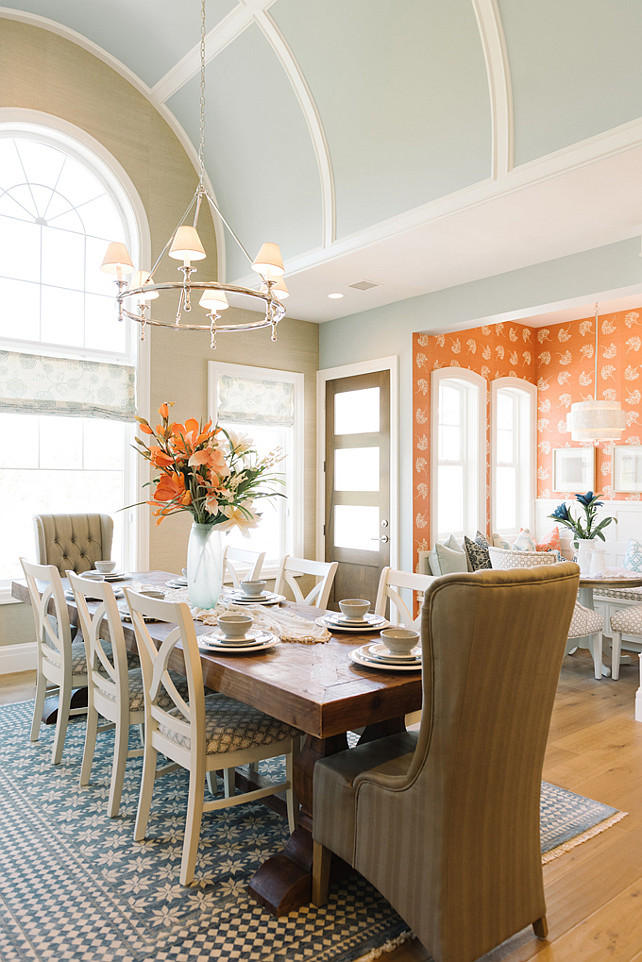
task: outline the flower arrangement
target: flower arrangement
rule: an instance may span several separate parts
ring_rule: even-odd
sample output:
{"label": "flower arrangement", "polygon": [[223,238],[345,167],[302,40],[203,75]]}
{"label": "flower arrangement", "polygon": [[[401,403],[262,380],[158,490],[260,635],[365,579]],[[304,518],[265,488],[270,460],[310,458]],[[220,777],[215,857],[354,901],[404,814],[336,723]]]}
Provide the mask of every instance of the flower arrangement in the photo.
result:
{"label": "flower arrangement", "polygon": [[192,418],[182,423],[169,421],[169,408],[175,402],[164,402],[158,410],[162,421],[153,428],[145,418],[137,417],[140,432],[149,438],[149,444],[137,437],[138,452],[160,473],[149,484],[154,486],[153,497],[146,502],[154,507],[157,525],[170,515],[187,511],[192,515],[195,523],[216,526],[223,531],[237,525],[247,537],[251,528],[257,527],[260,516],[253,505],[256,499],[285,495],[274,488],[283,482],[283,477],[271,470],[285,456],[278,450],[260,459],[251,440],[208,422],[204,424]]}
{"label": "flower arrangement", "polygon": [[580,540],[588,540],[599,538],[603,541],[606,541],[602,530],[617,519],[611,516],[604,518],[596,524],[597,507],[603,506],[603,502],[598,500],[599,495],[590,491],[585,494],[576,494],[575,497],[584,510],[584,517],[574,518],[566,502],[562,502],[549,517],[563,524],[573,532],[574,543]]}

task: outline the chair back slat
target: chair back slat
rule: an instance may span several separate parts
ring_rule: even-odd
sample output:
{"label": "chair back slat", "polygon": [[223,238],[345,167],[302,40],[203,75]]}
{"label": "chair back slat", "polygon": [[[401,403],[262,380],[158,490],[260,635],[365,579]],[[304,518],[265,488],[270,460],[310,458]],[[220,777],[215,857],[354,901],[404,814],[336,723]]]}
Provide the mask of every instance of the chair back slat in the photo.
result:
{"label": "chair back slat", "polygon": [[[39,565],[20,558],[28,587],[34,618],[38,649],[38,658],[45,660],[57,667],[64,666],[67,660],[71,664],[71,653],[72,633],[62,583],[58,569],[53,565]],[[52,603],[54,608],[53,618],[49,610]]]}
{"label": "chair back slat", "polygon": [[[119,691],[126,691],[128,687],[127,680],[128,665],[125,639],[114,590],[108,582],[89,581],[69,570],[66,574],[73,591],[77,606],[80,624],[85,642],[88,670],[94,686],[104,692],[110,692],[112,698],[117,699]],[[91,612],[88,602],[98,601],[96,608]],[[104,646],[105,640],[111,645],[111,656]],[[103,639],[103,632],[108,636]]]}
{"label": "chair back slat", "polygon": [[[309,605],[323,609],[327,608],[328,600],[338,565],[338,562],[324,562],[295,558],[286,555],[282,561],[275,582],[275,592],[282,594],[287,586],[292,593],[295,602]],[[305,597],[296,579],[296,574],[313,576],[319,580]]]}
{"label": "chair back slat", "polygon": [[390,602],[390,620],[393,621],[395,617],[393,606],[399,620],[405,627],[419,629],[421,615],[414,619],[410,607],[397,589],[405,589],[411,591],[418,596],[417,601],[421,606],[424,592],[435,579],[433,576],[384,567],[380,577],[376,601],[374,610],[376,614],[386,617],[387,606]]}
{"label": "chair back slat", "polygon": [[248,570],[243,576],[243,580],[256,580],[260,579],[266,552],[260,552],[228,545],[224,551],[223,572],[224,570],[223,581],[230,580],[235,588],[239,588],[241,579],[237,565],[247,566]]}

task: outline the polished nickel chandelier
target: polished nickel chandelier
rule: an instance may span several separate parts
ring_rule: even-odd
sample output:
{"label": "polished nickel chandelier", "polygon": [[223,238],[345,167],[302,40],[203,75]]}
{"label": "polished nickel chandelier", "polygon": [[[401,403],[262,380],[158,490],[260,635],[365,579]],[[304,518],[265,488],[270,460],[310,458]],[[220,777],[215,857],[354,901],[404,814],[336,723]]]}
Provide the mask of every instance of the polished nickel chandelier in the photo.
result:
{"label": "polished nickel chandelier", "polygon": [[[109,244],[101,268],[104,272],[114,275],[117,288],[118,319],[122,321],[125,317],[140,324],[140,338],[144,341],[146,325],[182,330],[209,331],[211,347],[215,347],[216,334],[272,328],[271,340],[276,342],[276,328],[286,311],[282,301],[289,294],[283,278],[285,272],[280,250],[276,243],[264,243],[254,261],[225,219],[204,183],[205,175],[205,0],[201,0],[200,73],[200,137],[198,157],[199,181],[189,205],[150,271],[135,271],[133,262],[125,244],[116,241]],[[191,263],[207,257],[197,231],[198,218],[203,202],[207,203],[224,224],[261,280],[259,289],[194,279],[196,269]],[[150,303],[165,292],[178,292],[178,304],[173,321],[151,317]],[[225,324],[218,323],[223,310],[244,304],[250,308],[260,306],[265,313],[256,320]],[[183,277],[180,281],[155,281],[155,273],[166,252],[172,258],[183,262],[178,268]],[[194,291],[201,292],[198,304],[206,316],[194,317],[193,295]]]}
{"label": "polished nickel chandelier", "polygon": [[598,368],[598,303],[595,303],[595,358],[594,399],[571,404],[571,409],[567,416],[567,431],[571,432],[572,441],[597,442],[607,440],[619,440],[626,426],[626,412],[622,411],[618,401],[597,400]]}

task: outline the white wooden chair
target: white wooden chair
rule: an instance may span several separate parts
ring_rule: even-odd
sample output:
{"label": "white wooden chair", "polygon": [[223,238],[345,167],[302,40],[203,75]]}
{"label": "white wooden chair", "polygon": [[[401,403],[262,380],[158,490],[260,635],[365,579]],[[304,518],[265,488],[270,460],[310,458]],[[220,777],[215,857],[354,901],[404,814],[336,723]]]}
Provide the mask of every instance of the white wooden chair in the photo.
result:
{"label": "white wooden chair", "polygon": [[[109,818],[118,816],[127,759],[143,755],[143,748],[129,750],[129,728],[139,726],[142,742],[144,738],[144,694],[141,668],[137,658],[132,659],[127,650],[120,615],[112,586],[105,582],[89,582],[68,570],[67,576],[75,596],[81,628],[85,644],[88,673],[88,695],[87,724],[80,778],[81,787],[89,784],[97,734],[114,729],[114,751],[107,809]],[[186,685],[181,683],[181,676],[172,674],[173,679],[179,690],[186,694]],[[90,613],[87,600],[99,600],[96,609]],[[98,725],[98,716],[107,720],[106,724]],[[101,634],[108,634],[108,641],[101,638]],[[167,697],[163,703],[167,706],[171,703]]]}
{"label": "white wooden chair", "polygon": [[[322,562],[296,558],[286,555],[280,565],[275,582],[275,593],[280,594],[286,593],[286,586],[290,589],[295,602],[312,606],[326,610],[330,593],[338,565],[338,562]],[[308,575],[319,579],[308,594],[304,596],[296,580],[296,575]]]}
{"label": "white wooden chair", "polygon": [[420,594],[419,603],[423,601],[423,593],[435,579],[432,575],[420,574],[384,567],[381,572],[375,604],[374,613],[386,617],[387,604],[390,603],[390,620],[401,624],[406,628],[418,630],[421,614],[414,618],[410,607],[399,593],[399,589],[406,589],[416,593]]}
{"label": "white wooden chair", "polygon": [[[125,589],[136,637],[143,675],[145,702],[145,749],[139,803],[134,833],[134,840],[142,842],[146,833],[155,778],[180,765],[189,772],[187,814],[179,881],[185,886],[193,880],[203,813],[251,801],[286,790],[290,830],[294,831],[297,808],[292,786],[293,762],[301,734],[298,730],[251,707],[219,693],[205,694],[197,638],[189,607],[185,604],[155,600]],[[205,773],[218,769],[227,769],[281,755],[286,755],[286,781],[244,793],[204,802]],[[168,671],[169,660],[178,642],[182,645],[188,691],[188,701],[181,696]],[[146,616],[173,626],[157,649],[144,620]],[[159,752],[175,763],[157,772],[156,763]],[[163,707],[160,700],[168,695],[173,706]]]}
{"label": "white wooden chair", "polygon": [[239,588],[241,580],[260,580],[262,567],[266,552],[258,552],[229,545],[225,547],[223,562],[223,581],[232,583],[235,588]]}
{"label": "white wooden chair", "polygon": [[[642,605],[634,605],[620,610],[612,614],[610,619],[611,637],[611,673],[614,680],[619,679],[620,664],[623,640],[625,651],[642,653]],[[641,689],[642,687],[642,674],[641,676]]]}
{"label": "white wooden chair", "polygon": [[[46,694],[57,690],[59,699],[52,755],[52,764],[59,764],[62,756],[69,716],[87,713],[85,708],[71,709],[70,704],[73,689],[87,686],[88,679],[84,640],[73,641],[71,627],[60,573],[55,565],[39,565],[20,558],[27,583],[34,617],[37,647],[37,676],[34,712],[30,735],[31,742],[38,740]],[[53,614],[49,612],[50,601],[54,608]]]}

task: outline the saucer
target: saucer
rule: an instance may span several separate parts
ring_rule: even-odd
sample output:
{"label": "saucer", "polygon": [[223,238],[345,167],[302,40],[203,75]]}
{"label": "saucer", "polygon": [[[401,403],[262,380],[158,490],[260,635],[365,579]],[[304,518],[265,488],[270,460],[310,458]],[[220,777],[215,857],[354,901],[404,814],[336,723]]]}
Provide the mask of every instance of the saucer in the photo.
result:
{"label": "saucer", "polygon": [[216,627],[204,638],[215,638],[217,642],[229,646],[248,645],[257,643],[261,643],[271,637],[271,633],[263,629],[250,629],[242,636],[235,638],[231,638],[225,635],[220,627]]}
{"label": "saucer", "polygon": [[356,622],[349,623],[333,618],[336,613],[332,613],[316,618],[316,624],[333,631],[344,632],[352,632],[361,633],[379,630],[387,626],[389,622],[381,616],[371,614],[367,615],[365,620],[361,622]]}
{"label": "saucer", "polygon": [[[124,597],[124,593],[122,588],[116,588],[112,589],[115,597],[118,599]],[[75,597],[72,590],[64,590],[65,598],[70,601],[75,601]],[[93,596],[88,595],[84,596],[89,600],[91,600]],[[95,600],[100,600],[96,595]]]}
{"label": "saucer", "polygon": [[166,582],[165,581],[165,586],[174,589],[185,588],[189,586],[187,580],[180,577],[177,577]]}
{"label": "saucer", "polygon": [[261,604],[266,605],[274,605],[286,600],[284,596],[271,592],[267,592],[264,596],[250,597],[241,592],[231,591],[226,594],[226,599],[234,604],[243,605]]}
{"label": "saucer", "polygon": [[367,655],[366,650],[369,646],[367,645],[360,648],[352,650],[349,654],[350,659],[356,664],[361,667],[387,671],[421,671],[422,665],[420,659],[412,663],[396,662],[385,662],[376,658]]}
{"label": "saucer", "polygon": [[92,569],[81,573],[79,576],[89,580],[100,581],[104,581],[108,582],[126,580],[131,578],[131,574],[124,572],[111,572],[106,575]]}
{"label": "saucer", "polygon": [[279,643],[280,639],[269,632],[265,632],[266,638],[263,640],[258,639],[253,643],[242,645],[237,644],[231,645],[217,640],[212,635],[202,635],[198,637],[198,644],[202,651],[207,652],[229,654],[239,654],[261,652],[273,648]]}
{"label": "saucer", "polygon": [[374,643],[363,647],[362,649],[364,656],[372,657],[381,662],[396,663],[416,663],[421,661],[421,647],[417,646],[411,649],[409,653],[405,654],[395,654],[389,651],[385,645],[381,643]]}

